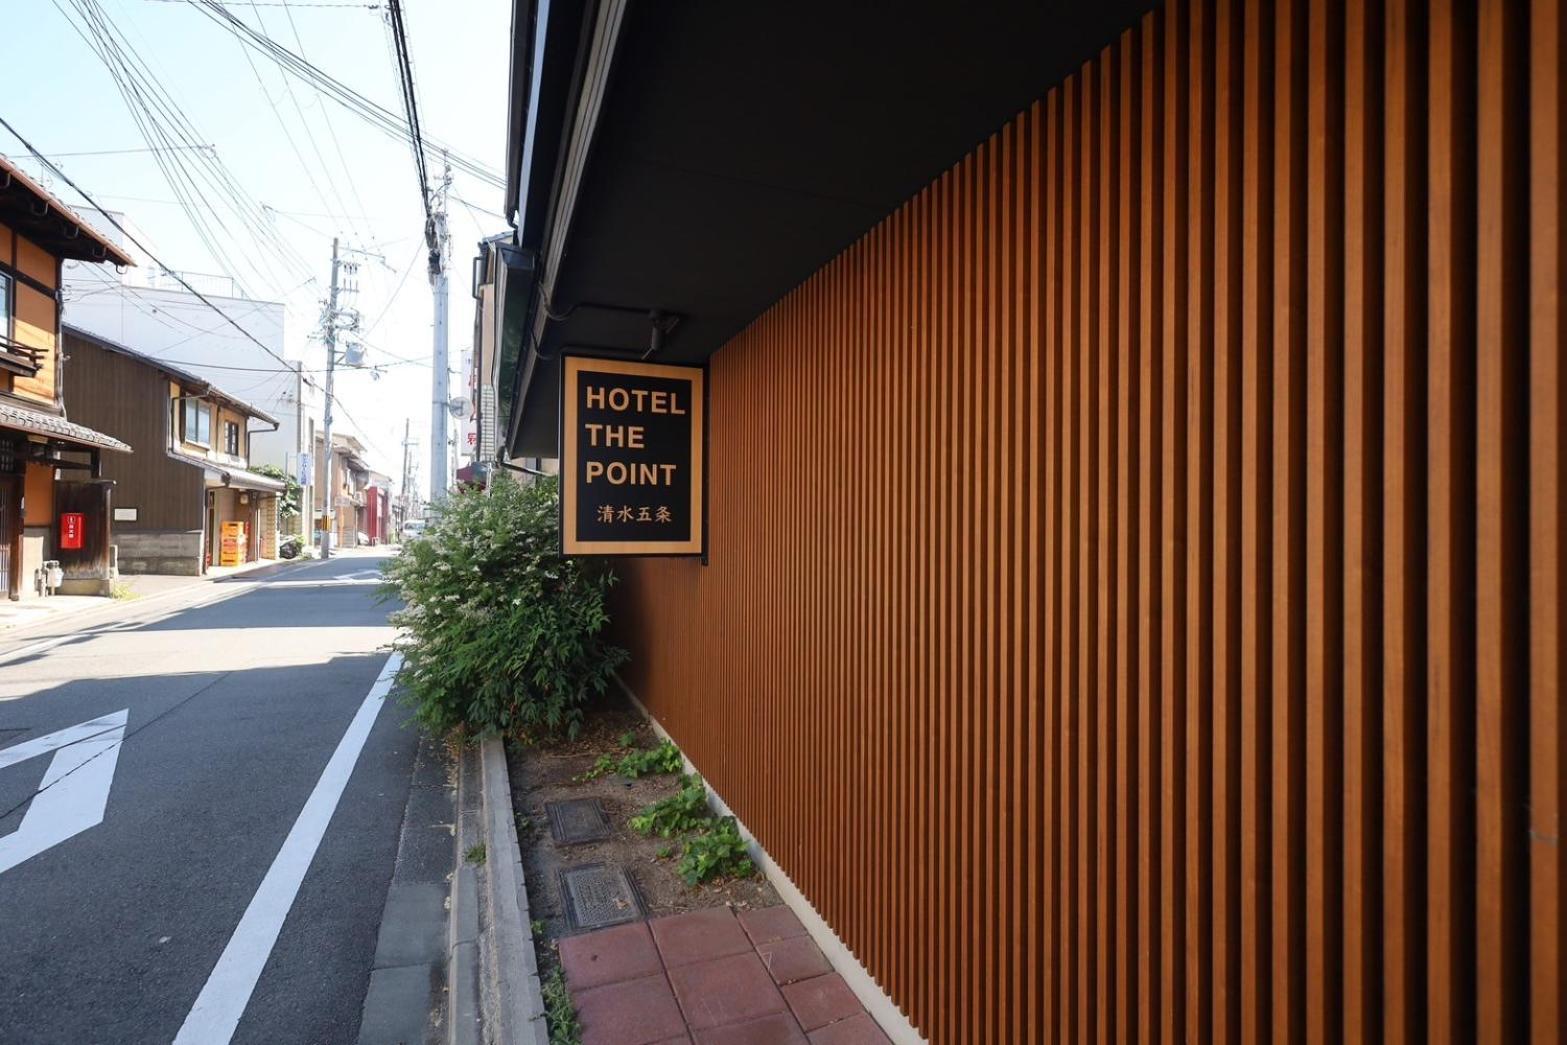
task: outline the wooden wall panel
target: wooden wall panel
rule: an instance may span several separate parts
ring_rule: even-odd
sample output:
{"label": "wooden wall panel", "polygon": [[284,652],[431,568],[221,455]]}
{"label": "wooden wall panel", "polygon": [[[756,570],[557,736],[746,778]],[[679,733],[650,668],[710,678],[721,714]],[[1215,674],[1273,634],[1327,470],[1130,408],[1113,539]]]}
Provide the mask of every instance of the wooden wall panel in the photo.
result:
{"label": "wooden wall panel", "polygon": [[710,561],[627,560],[618,599],[631,686],[921,1031],[941,1042],[1561,1040],[1565,882],[1559,843],[1567,727],[1561,715],[1563,451],[1563,21],[1558,0],[1464,4],[1431,0],[1176,0],[1154,12],[753,323],[712,359]]}

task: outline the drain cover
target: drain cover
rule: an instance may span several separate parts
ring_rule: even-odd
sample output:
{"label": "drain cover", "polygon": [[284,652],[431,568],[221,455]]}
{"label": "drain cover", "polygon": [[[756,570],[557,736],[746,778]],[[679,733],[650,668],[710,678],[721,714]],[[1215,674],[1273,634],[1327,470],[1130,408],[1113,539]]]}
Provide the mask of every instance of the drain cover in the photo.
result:
{"label": "drain cover", "polygon": [[556,843],[561,845],[582,843],[607,839],[611,832],[611,824],[597,799],[574,799],[546,803],[545,808],[549,819],[551,835]]}
{"label": "drain cover", "polygon": [[624,870],[614,866],[595,864],[566,869],[560,872],[559,880],[570,924],[577,929],[594,929],[634,921],[644,916],[639,897]]}

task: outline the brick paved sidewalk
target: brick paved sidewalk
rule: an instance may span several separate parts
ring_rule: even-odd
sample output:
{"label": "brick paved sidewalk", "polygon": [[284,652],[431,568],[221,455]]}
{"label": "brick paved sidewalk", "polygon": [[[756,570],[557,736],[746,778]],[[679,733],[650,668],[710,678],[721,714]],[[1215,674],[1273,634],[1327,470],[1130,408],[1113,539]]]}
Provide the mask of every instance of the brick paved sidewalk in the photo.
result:
{"label": "brick paved sidewalk", "polygon": [[561,962],[583,1030],[583,1045],[779,1045],[808,1042],[817,1045],[886,1045],[888,1040],[786,906],[735,913],[725,906],[599,930],[559,941]]}

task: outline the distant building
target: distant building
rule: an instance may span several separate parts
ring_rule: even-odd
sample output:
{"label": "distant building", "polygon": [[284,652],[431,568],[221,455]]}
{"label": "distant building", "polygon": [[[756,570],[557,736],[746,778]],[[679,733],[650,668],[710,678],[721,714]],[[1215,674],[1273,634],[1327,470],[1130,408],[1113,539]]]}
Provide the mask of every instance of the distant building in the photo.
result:
{"label": "distant building", "polygon": [[252,470],[251,450],[254,437],[276,429],[276,418],[215,386],[199,375],[173,366],[136,350],[67,326],[63,337],[72,366],[66,383],[74,414],[138,447],[142,452],[104,462],[103,476],[113,481],[113,536],[120,572],[197,575],[214,566],[277,558],[278,500],[286,484]]}
{"label": "distant building", "polygon": [[328,456],[323,450],[323,440],[318,432],[314,446],[315,486],[316,490],[314,535],[318,540],[321,530],[327,526],[325,493],[330,483],[336,492],[334,503],[334,548],[351,548],[370,542],[369,532],[365,530],[365,511],[368,499],[366,491],[372,472],[364,458],[365,447],[355,436],[339,433],[333,433],[333,451],[330,458],[331,478],[327,476]]}
{"label": "distant building", "polygon": [[272,464],[297,477],[301,471],[300,456],[313,445],[325,396],[301,363],[284,364],[285,307],[282,303],[252,300],[226,276],[182,272],[178,274],[256,340],[241,334],[165,270],[150,262],[113,222],[118,222],[145,243],[147,239],[124,214],[87,210],[83,216],[110,242],[141,262],[134,272],[121,273],[81,264],[66,264],[63,275],[65,319],[75,328],[162,360],[232,391],[279,421],[276,431],[256,432],[250,458],[255,465]]}

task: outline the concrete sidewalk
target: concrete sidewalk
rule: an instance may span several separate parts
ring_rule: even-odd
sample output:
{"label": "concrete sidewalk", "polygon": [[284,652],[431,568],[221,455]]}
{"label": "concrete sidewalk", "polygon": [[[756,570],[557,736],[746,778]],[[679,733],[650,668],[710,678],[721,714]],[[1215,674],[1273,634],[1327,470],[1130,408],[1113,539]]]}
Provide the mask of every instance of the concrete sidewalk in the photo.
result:
{"label": "concrete sidewalk", "polygon": [[154,575],[124,575],[114,582],[129,594],[124,598],[99,596],[63,595],[31,598],[13,602],[0,597],[0,634],[7,634],[18,629],[84,614],[96,615],[99,611],[177,590],[220,581],[235,576],[248,576],[297,564],[306,560],[261,560],[234,567],[214,567],[204,576]]}

